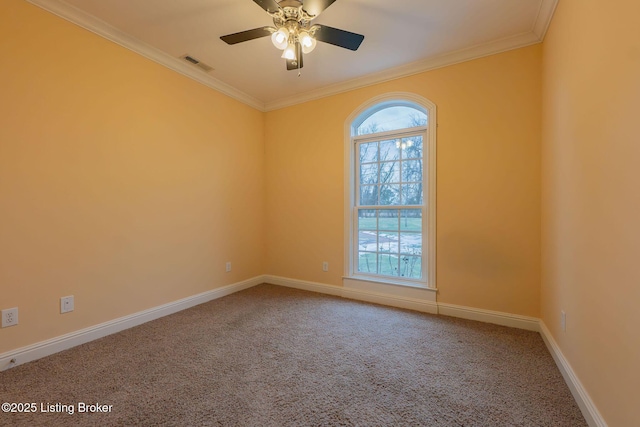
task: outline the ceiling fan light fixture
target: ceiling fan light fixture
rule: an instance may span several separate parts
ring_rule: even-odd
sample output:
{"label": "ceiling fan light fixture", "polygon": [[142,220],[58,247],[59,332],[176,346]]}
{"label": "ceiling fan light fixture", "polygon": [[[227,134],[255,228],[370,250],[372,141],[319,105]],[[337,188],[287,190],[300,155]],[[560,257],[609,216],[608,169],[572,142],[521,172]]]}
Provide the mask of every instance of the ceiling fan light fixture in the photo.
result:
{"label": "ceiling fan light fixture", "polygon": [[288,42],[289,36],[289,31],[284,27],[282,27],[272,34],[271,38],[272,42],[276,48],[282,50],[286,49],[289,44]]}
{"label": "ceiling fan light fixture", "polygon": [[286,59],[286,70],[300,70],[303,66],[304,55],[313,52],[318,41],[354,51],[358,49],[364,39],[363,35],[327,26],[311,23],[325,9],[337,0],[251,0],[262,8],[272,19],[274,25],[261,27],[226,35],[219,37],[222,41],[230,45],[270,36],[273,44],[276,48],[283,51],[281,57]]}
{"label": "ceiling fan light fixture", "polygon": [[315,48],[317,44],[317,42],[308,32],[304,31],[303,31],[299,33],[298,38],[300,43],[302,47],[302,51],[306,54],[312,52]]}
{"label": "ceiling fan light fixture", "polygon": [[291,42],[284,50],[282,55],[281,57],[288,60],[295,60],[296,58],[296,54],[295,45]]}

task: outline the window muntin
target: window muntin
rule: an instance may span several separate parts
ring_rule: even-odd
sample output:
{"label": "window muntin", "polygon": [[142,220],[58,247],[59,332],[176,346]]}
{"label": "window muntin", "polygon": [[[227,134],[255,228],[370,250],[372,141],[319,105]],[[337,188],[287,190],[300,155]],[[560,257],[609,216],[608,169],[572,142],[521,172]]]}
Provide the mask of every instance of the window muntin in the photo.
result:
{"label": "window muntin", "polygon": [[[424,191],[425,187],[424,152],[427,116],[412,103],[411,107],[394,105],[381,109],[375,106],[356,119],[352,128],[355,159],[355,165],[354,248],[354,273],[365,275],[384,276],[409,280],[424,281],[426,277],[425,253],[423,249],[426,213]],[[375,118],[395,116],[393,123],[400,123],[404,126],[390,131],[376,124]]]}
{"label": "window muntin", "polygon": [[359,189],[359,206],[387,205],[420,205],[424,204],[423,185],[423,135],[414,135],[413,136],[356,143],[359,178],[357,185]]}
{"label": "window muntin", "polygon": [[[345,193],[345,280],[351,285],[367,287],[366,283],[401,285],[432,290],[436,290],[436,138],[437,116],[436,105],[429,100],[413,93],[395,92],[378,96],[370,100],[352,113],[345,123]],[[423,200],[421,205],[380,204],[380,191],[384,181],[380,179],[381,165],[385,160],[380,158],[380,146],[373,144],[360,159],[359,147],[362,143],[400,140],[417,135],[422,135],[422,191],[416,190],[418,178],[411,171],[416,168],[416,164],[405,164],[402,171],[398,170],[399,177],[394,175],[395,183],[400,185],[397,196],[409,200],[413,189],[413,202]],[[372,121],[371,116],[384,117],[382,111],[396,106],[408,107],[409,119],[395,129],[377,127],[375,132],[365,131]],[[360,202],[361,184],[371,186],[363,203],[377,203],[365,206]],[[400,224],[391,230],[390,222],[400,217]],[[421,157],[410,158],[405,150],[403,161],[417,160]],[[421,270],[421,278],[417,278],[416,269]],[[361,170],[360,163],[370,164]],[[378,244],[381,240],[383,244],[382,252]],[[386,159],[390,162],[399,160]]]}
{"label": "window muntin", "polygon": [[357,244],[357,272],[361,273],[401,277],[409,279],[422,279],[422,224],[423,220],[422,209],[358,209],[357,222],[358,237]]}

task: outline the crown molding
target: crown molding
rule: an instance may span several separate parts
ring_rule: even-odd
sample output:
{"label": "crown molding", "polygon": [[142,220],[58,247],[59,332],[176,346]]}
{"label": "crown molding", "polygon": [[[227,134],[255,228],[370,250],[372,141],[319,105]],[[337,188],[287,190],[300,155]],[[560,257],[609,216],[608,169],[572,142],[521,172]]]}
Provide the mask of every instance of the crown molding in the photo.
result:
{"label": "crown molding", "polygon": [[60,0],[26,0],[30,3],[117,44],[198,82],[258,110],[263,111],[265,106],[263,102],[207,74],[203,71],[183,62],[178,59],[135,38],[130,36],[101,20],[79,9]]}
{"label": "crown molding", "polygon": [[557,6],[559,0],[542,0],[537,18],[533,26],[532,32],[538,37],[540,42],[544,40],[547,31],[549,27]]}
{"label": "crown molding", "polygon": [[381,83],[468,61],[535,44],[540,42],[539,38],[532,32],[522,34],[479,45],[423,60],[418,61],[346,81],[278,100],[273,102],[266,102],[265,111],[271,111],[322,98]]}
{"label": "crown molding", "polygon": [[530,32],[509,37],[385,70],[274,101],[264,102],[203,72],[160,50],[150,46],[81,10],[60,0],[27,0],[28,2],[149,59],[247,105],[263,112],[275,110],[361,88],[480,58],[542,42],[550,23],[559,0],[541,0],[539,12]]}
{"label": "crown molding", "polygon": [[539,11],[530,32],[508,37],[494,41],[404,65],[332,85],[327,86],[290,97],[266,103],[265,110],[271,111],[318,99],[377,84],[468,61],[543,42],[559,0],[541,0]]}

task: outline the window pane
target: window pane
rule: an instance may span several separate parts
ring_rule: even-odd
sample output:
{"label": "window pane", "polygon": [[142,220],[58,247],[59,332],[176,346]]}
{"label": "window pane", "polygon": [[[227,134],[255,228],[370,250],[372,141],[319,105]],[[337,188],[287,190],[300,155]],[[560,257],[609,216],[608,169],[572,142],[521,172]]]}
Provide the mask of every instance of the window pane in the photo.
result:
{"label": "window pane", "polygon": [[422,270],[422,260],[420,256],[402,256],[400,260],[400,276],[409,278],[420,279],[422,276],[421,272]]}
{"label": "window pane", "polygon": [[404,209],[400,211],[401,218],[400,221],[400,231],[422,231],[422,209]]}
{"label": "window pane", "polygon": [[414,184],[408,184],[402,185],[402,204],[409,205],[422,205],[423,201],[422,183],[416,183]]}
{"label": "window pane", "polygon": [[379,210],[379,229],[387,231],[398,231],[398,225],[399,227],[398,218],[398,210],[392,209],[394,210]]}
{"label": "window pane", "polygon": [[384,184],[393,183],[400,183],[400,162],[394,161],[396,162],[384,162],[380,164],[380,183]]}
{"label": "window pane", "polygon": [[377,251],[377,239],[376,241],[377,233],[374,231],[360,230],[358,234],[358,247],[359,251],[369,251],[373,252]]}
{"label": "window pane", "polygon": [[378,232],[378,246],[379,252],[390,253],[398,254],[399,246],[399,240],[398,233],[384,232]]}
{"label": "window pane", "polygon": [[379,163],[371,163],[369,164],[362,164],[360,168],[360,180],[361,184],[378,184],[378,173]]}
{"label": "window pane", "polygon": [[398,255],[384,254],[380,254],[378,257],[378,273],[383,275],[394,276],[399,276],[399,259]]}
{"label": "window pane", "polygon": [[380,132],[407,128],[419,126],[423,126],[427,124],[427,117],[425,113],[417,109],[406,106],[392,106],[378,111],[371,115],[358,126],[356,133],[360,135],[370,134]]}
{"label": "window pane", "polygon": [[358,271],[361,272],[377,274],[377,254],[375,253],[363,252],[359,252],[358,257]]}
{"label": "window pane", "polygon": [[422,255],[422,234],[413,232],[404,232],[400,234],[400,251],[402,254],[413,255]]}
{"label": "window pane", "polygon": [[402,182],[422,182],[422,160],[409,160],[402,162]]}
{"label": "window pane", "polygon": [[390,184],[388,185],[384,185],[380,186],[380,196],[379,205],[396,205],[400,204],[400,184]]}
{"label": "window pane", "polygon": [[378,161],[378,142],[372,142],[370,143],[364,143],[360,144],[360,156],[359,158],[361,163],[374,162]]}
{"label": "window pane", "polygon": [[405,146],[403,150],[403,158],[419,158],[423,157],[423,136],[415,136],[411,137],[402,139]]}
{"label": "window pane", "polygon": [[375,185],[362,185],[360,188],[360,205],[366,206],[369,205],[378,205],[378,190],[379,186]]}
{"label": "window pane", "polygon": [[358,228],[361,230],[377,230],[377,211],[372,209],[360,209],[358,212]]}
{"label": "window pane", "polygon": [[377,225],[376,210],[367,210],[363,209],[358,211],[358,247],[359,251],[366,251],[377,252]]}
{"label": "window pane", "polygon": [[380,141],[380,161],[389,161],[398,160],[400,157],[400,150],[396,143],[396,140],[389,140],[385,141]]}

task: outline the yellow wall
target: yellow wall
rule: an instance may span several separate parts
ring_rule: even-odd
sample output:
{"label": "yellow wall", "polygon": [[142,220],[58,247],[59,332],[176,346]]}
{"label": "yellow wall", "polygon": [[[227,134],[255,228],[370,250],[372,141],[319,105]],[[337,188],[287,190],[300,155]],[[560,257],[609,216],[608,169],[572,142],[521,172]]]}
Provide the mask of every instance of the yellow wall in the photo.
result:
{"label": "yellow wall", "polygon": [[[338,285],[344,269],[343,134],[346,118],[363,103],[380,94],[398,91],[415,93],[433,101],[438,107],[438,298],[441,302],[532,316],[539,316],[540,246],[540,162],[541,46],[534,46],[436,70],[263,114],[20,0],[4,0],[0,6],[0,79],[3,99],[0,112],[0,308],[20,307],[20,326],[0,330],[0,353],[264,273]],[[77,308],[71,314],[59,315],[59,297],[74,294]],[[224,261],[233,261],[233,273],[224,273]],[[330,272],[322,273],[322,261],[330,262]]]}
{"label": "yellow wall", "polygon": [[[380,94],[399,91],[418,94],[434,102],[438,108],[437,201],[437,283],[440,302],[533,316],[539,316],[540,250],[540,160],[541,46],[537,45],[356,90],[268,113],[266,117],[267,211],[267,273],[291,278],[340,285],[343,272],[344,246],[343,222],[344,214],[344,127],[346,118],[363,103]],[[330,272],[322,272],[322,261],[330,262]]]}
{"label": "yellow wall", "polygon": [[[0,329],[0,353],[264,273],[264,157],[264,114],[28,4],[20,0],[1,0],[0,13],[0,308],[19,307],[19,326]],[[74,294],[75,312],[59,315],[59,297]],[[225,261],[233,261],[233,272],[225,273]]]}
{"label": "yellow wall", "polygon": [[[593,0],[561,0],[544,43],[543,66],[544,93],[543,97],[542,200],[542,318],[609,426],[640,426],[640,368],[640,336],[638,332],[640,291],[640,122],[638,115],[640,100],[640,38],[638,30],[640,3],[636,0],[599,1]],[[560,310],[567,312],[567,331],[560,330]]]}
{"label": "yellow wall", "polygon": [[[344,269],[343,132],[346,118],[367,100],[387,92],[412,92],[434,101],[438,109],[438,298],[439,302],[541,317],[610,426],[640,425],[637,407],[640,349],[638,336],[640,289],[640,214],[640,120],[636,117],[640,100],[640,45],[637,31],[638,1],[562,0],[544,43],[364,88],[263,114],[20,0],[2,0],[0,10],[0,308],[20,307],[20,326],[0,330],[0,353],[265,273],[340,286]],[[59,297],[75,294],[75,312],[59,315]],[[560,309],[567,312],[567,332],[559,330]],[[233,272],[224,273],[224,261],[233,261]],[[330,262],[330,272],[322,273],[322,261]]]}

